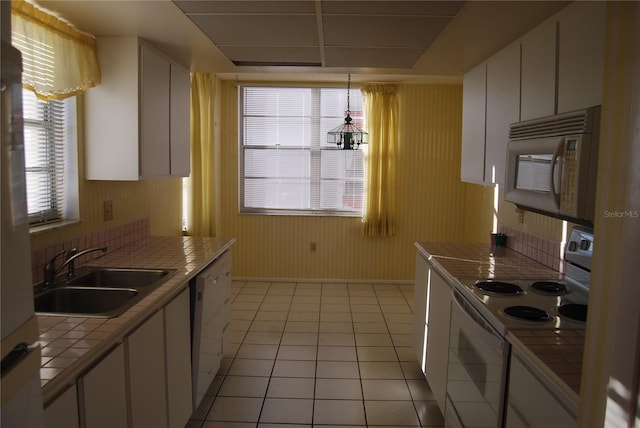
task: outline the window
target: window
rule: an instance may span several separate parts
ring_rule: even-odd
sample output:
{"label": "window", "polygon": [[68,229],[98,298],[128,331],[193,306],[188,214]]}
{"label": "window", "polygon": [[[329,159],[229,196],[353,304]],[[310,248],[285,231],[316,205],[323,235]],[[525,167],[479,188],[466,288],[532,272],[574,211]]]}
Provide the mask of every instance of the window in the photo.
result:
{"label": "window", "polygon": [[[361,146],[359,150],[339,150],[332,144],[327,143],[327,132],[343,122],[347,108],[347,89],[306,87],[277,87],[243,86],[240,91],[240,212],[247,213],[310,215],[362,216],[364,193],[364,161],[366,154],[366,146]],[[362,127],[362,96],[357,90],[350,93],[349,100],[351,115],[357,125]]]}
{"label": "window", "polygon": [[25,166],[27,189],[27,200],[29,220],[32,225],[36,225],[61,220],[70,214],[70,202],[77,191],[77,185],[74,181],[76,171],[75,134],[69,131],[75,128],[75,98],[70,98],[60,101],[39,101],[32,91],[23,89],[24,138],[25,146]]}

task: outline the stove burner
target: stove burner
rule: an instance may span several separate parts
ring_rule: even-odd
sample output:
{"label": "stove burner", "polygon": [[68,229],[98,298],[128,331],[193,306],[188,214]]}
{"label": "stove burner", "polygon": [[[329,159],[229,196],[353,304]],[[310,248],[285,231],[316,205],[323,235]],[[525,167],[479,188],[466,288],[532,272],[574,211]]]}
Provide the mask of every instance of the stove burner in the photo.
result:
{"label": "stove burner", "polygon": [[558,307],[558,311],[561,315],[571,319],[583,322],[586,322],[588,309],[588,306],[584,304],[564,304]]}
{"label": "stove burner", "polygon": [[549,281],[537,281],[530,286],[535,290],[546,294],[559,295],[564,294],[568,292],[568,288],[563,284],[557,282]]}
{"label": "stove burner", "polygon": [[510,295],[519,295],[524,292],[522,288],[515,284],[497,281],[483,281],[476,283],[476,287],[481,290],[490,293]]}
{"label": "stove burner", "polygon": [[551,315],[550,315],[545,311],[534,307],[526,306],[511,306],[504,309],[505,313],[513,317],[525,320],[537,322],[543,322],[552,319]]}

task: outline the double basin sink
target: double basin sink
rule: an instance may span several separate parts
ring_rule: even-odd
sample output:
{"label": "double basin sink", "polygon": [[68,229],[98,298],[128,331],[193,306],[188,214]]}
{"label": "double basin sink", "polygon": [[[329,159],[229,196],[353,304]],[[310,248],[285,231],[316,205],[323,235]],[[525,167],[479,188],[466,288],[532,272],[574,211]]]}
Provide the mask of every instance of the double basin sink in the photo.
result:
{"label": "double basin sink", "polygon": [[92,267],[78,268],[78,273],[73,277],[60,280],[50,288],[36,293],[34,297],[35,312],[39,315],[51,315],[100,317],[107,318],[116,317],[124,313],[171,277],[175,270],[155,269],[131,269]]}

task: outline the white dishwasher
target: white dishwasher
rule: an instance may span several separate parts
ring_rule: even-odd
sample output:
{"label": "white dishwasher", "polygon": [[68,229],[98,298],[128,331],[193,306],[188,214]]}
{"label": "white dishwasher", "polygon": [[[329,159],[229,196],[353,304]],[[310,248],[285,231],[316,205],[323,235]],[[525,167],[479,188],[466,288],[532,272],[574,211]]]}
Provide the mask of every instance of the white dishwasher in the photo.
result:
{"label": "white dishwasher", "polygon": [[192,359],[193,397],[194,409],[196,409],[209,388],[220,366],[221,360],[225,350],[230,347],[231,337],[230,321],[231,317],[231,251],[229,250],[217,259],[197,276],[191,284],[192,321]]}

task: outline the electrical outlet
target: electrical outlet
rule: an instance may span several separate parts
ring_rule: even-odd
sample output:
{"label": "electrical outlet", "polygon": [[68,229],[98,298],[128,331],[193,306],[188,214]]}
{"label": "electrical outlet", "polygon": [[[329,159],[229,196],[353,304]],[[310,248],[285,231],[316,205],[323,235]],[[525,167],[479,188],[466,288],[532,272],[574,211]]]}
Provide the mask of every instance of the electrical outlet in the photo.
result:
{"label": "electrical outlet", "polygon": [[310,250],[311,252],[315,252],[317,248],[317,246],[315,242],[311,242],[310,245]]}
{"label": "electrical outlet", "polygon": [[114,220],[113,219],[113,201],[105,201],[104,204],[104,221]]}

